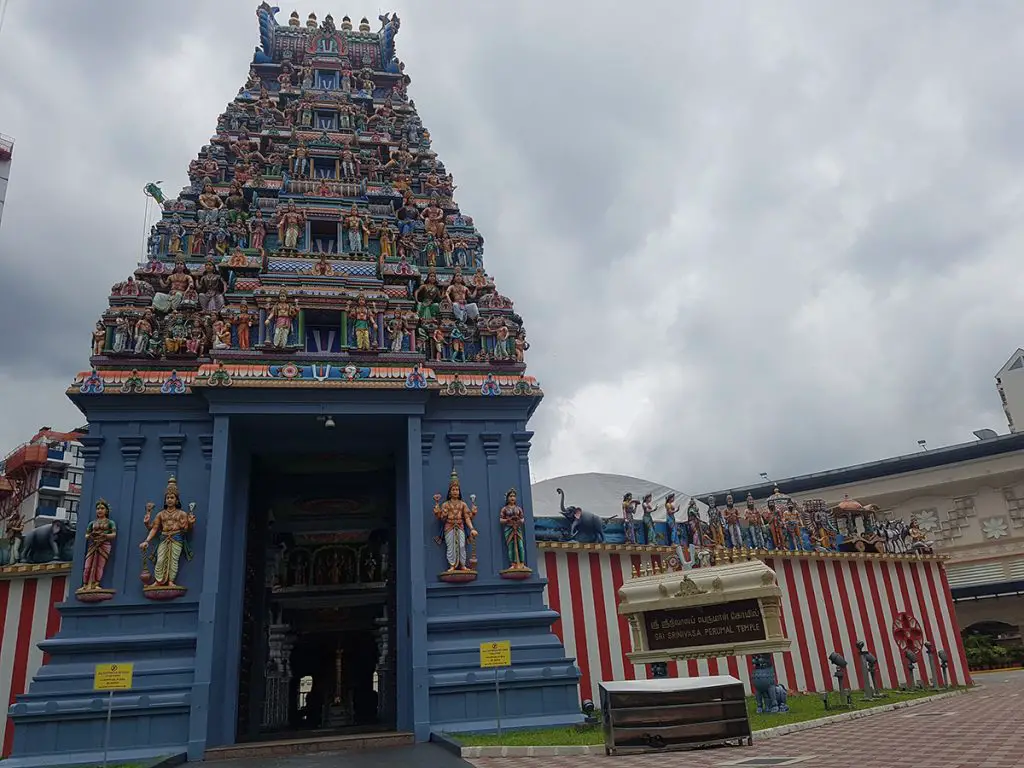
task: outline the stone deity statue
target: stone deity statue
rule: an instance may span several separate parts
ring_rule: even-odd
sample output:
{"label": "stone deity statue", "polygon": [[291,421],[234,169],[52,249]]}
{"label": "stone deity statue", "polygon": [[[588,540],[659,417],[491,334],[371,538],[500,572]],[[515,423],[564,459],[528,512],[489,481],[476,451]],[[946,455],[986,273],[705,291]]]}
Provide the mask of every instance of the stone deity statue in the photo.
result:
{"label": "stone deity statue", "polygon": [[666,497],[664,503],[666,518],[666,524],[669,543],[673,546],[678,546],[681,542],[680,530],[679,529],[680,524],[676,519],[676,515],[679,510],[679,506],[676,501],[676,493],[669,493]]}
{"label": "stone deity statue", "polygon": [[661,506],[653,503],[653,494],[649,493],[644,496],[641,504],[642,512],[642,520],[645,537],[644,543],[650,545],[654,545],[658,543],[658,536],[654,519],[652,514]]}
{"label": "stone deity statue", "polygon": [[419,318],[429,320],[436,318],[440,312],[439,302],[441,294],[441,289],[437,282],[437,277],[434,270],[430,270],[423,282],[417,289],[414,295],[416,303],[416,311]]}
{"label": "stone deity statue", "polygon": [[253,314],[249,311],[247,303],[242,301],[239,313],[232,319],[232,323],[236,329],[238,348],[242,350],[248,350],[250,347],[250,330],[254,322]]}
{"label": "stone deity statue", "polygon": [[470,292],[468,286],[466,286],[460,269],[457,267],[449,285],[446,290],[446,296],[452,304],[453,313],[459,322],[464,323],[468,320],[475,320],[479,318],[479,310],[477,304],[468,301]]}
{"label": "stone deity statue", "polygon": [[215,223],[218,219],[220,210],[223,206],[223,201],[216,192],[214,186],[209,182],[204,185],[203,190],[198,199],[199,204],[197,212],[197,221],[201,223]]}
{"label": "stone deity statue", "polygon": [[188,561],[194,556],[187,538],[196,525],[195,504],[190,502],[187,513],[182,507],[180,496],[175,478],[171,476],[164,494],[164,506],[153,518],[154,502],[147,503],[143,522],[149,532],[146,538],[139,546],[146,558],[151,560],[150,545],[159,534],[160,540],[157,546],[152,576],[146,567],[143,572],[144,594],[147,598],[159,600],[179,597],[185,593],[186,588],[175,583],[179,571],[180,559],[183,553]]}
{"label": "stone deity statue", "polygon": [[363,218],[359,213],[357,207],[353,204],[348,214],[344,219],[344,228],[347,234],[348,240],[348,251],[351,253],[362,253],[366,247],[367,243],[367,236],[368,228]]}
{"label": "stone deity statue", "polygon": [[110,508],[106,500],[100,499],[95,506],[95,519],[89,522],[85,532],[86,544],[86,553],[83,574],[83,585],[75,592],[77,599],[84,602],[96,602],[108,599],[113,596],[115,590],[102,588],[101,583],[117,534],[116,524],[110,517]]}
{"label": "stone deity statue", "polygon": [[632,497],[632,493],[628,492],[624,494],[622,501],[622,513],[625,541],[630,544],[636,544],[636,530],[634,524],[634,516],[636,508],[641,503]]}
{"label": "stone deity statue", "polygon": [[9,546],[9,564],[19,563],[23,541],[24,520],[16,510],[13,515],[7,519],[5,527],[5,533]]}
{"label": "stone deity statue", "polygon": [[478,511],[475,502],[475,496],[470,497],[472,507],[462,499],[458,473],[453,469],[446,498],[442,501],[441,494],[434,494],[434,517],[442,522],[442,536],[449,568],[438,577],[444,581],[470,581],[476,578],[475,555],[471,557],[467,551],[467,541],[473,542],[478,534],[472,522]]}
{"label": "stone deity statue", "polygon": [[525,538],[525,512],[522,507],[517,504],[517,492],[515,488],[511,488],[506,494],[505,503],[500,511],[499,518],[501,524],[509,562],[509,567],[499,573],[504,578],[526,578],[531,572],[526,563]]}
{"label": "stone deity statue", "polygon": [[767,549],[765,528],[761,511],[756,507],[754,498],[749,492],[746,501],[746,509],[744,514],[748,527],[749,543],[751,548],[756,549]]}
{"label": "stone deity statue", "polygon": [[729,539],[730,548],[738,549],[744,546],[744,542],[740,522],[740,511],[735,507],[733,495],[727,493],[726,500],[726,506],[723,515]]}

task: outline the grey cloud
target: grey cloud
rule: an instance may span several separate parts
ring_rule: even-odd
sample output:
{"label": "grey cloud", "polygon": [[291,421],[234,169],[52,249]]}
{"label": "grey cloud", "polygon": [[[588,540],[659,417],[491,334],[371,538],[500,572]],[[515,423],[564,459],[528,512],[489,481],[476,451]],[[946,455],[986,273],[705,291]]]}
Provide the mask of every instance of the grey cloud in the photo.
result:
{"label": "grey cloud", "polygon": [[[1023,8],[1010,0],[965,4],[867,2],[844,6],[795,0],[758,6],[724,3],[474,3],[414,1],[403,6],[398,51],[412,78],[411,90],[439,153],[460,186],[457,198],[486,236],[488,267],[525,316],[531,336],[530,366],[549,394],[533,422],[535,473],[551,477],[582,460],[587,469],[659,478],[676,487],[698,490],[850,463],[969,437],[968,428],[1004,426],[991,376],[1019,343],[1017,259],[1024,230],[1019,221],[1020,104],[1015,73],[1024,65]],[[64,407],[63,380],[40,398],[38,372],[86,366],[90,328],[111,284],[130,272],[140,253],[141,184],[160,177],[173,195],[185,182],[185,169],[242,81],[257,35],[253,0],[213,3],[74,5],[49,1],[11,6],[0,51],[0,100],[13,106],[0,130],[17,135],[18,146],[0,242],[0,281],[18,300],[0,308],[0,322],[18,327],[34,305],[53,307],[29,333],[0,342],[0,372],[7,396],[34,395],[1,429],[2,444],[13,444]],[[631,387],[641,375],[648,402],[634,431],[601,430],[627,409],[569,410],[594,385]],[[303,5],[298,12],[371,17],[376,27],[377,5]],[[41,46],[49,55],[32,69],[11,61]],[[54,92],[39,86],[66,77],[71,86]]]}

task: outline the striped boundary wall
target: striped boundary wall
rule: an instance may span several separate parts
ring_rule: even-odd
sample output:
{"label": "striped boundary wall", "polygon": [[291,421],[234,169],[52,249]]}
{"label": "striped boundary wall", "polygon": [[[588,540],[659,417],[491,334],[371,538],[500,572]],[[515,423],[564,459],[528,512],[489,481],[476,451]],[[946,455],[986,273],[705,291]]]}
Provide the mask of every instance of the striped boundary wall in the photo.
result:
{"label": "striped boundary wall", "polygon": [[[31,565],[0,568],[0,615],[3,619],[3,630],[0,636],[0,701],[5,702],[5,710],[15,701],[16,696],[24,692],[39,667],[47,662],[47,656],[37,647],[40,642],[55,635],[60,627],[60,616],[56,607],[66,596],[68,564],[61,564]],[[0,758],[9,756],[13,743],[13,724],[5,712],[0,722]]]}
{"label": "striped boundary wall", "polygon": [[[851,662],[847,669],[849,686],[861,686],[859,665],[854,662],[856,640],[863,640],[878,659],[882,686],[894,689],[906,680],[906,666],[891,632],[896,614],[907,611],[920,622],[927,640],[950,655],[949,678],[954,686],[971,683],[944,567],[938,558],[907,558],[849,555],[826,557],[767,557],[763,561],[775,571],[783,596],[783,626],[792,643],[790,651],[773,654],[779,679],[790,691],[820,692],[836,689],[827,656],[835,650]],[[644,570],[662,555],[630,552],[617,545],[566,545],[540,543],[539,574],[549,580],[544,593],[549,607],[561,614],[553,628],[581,670],[580,700],[597,700],[600,681],[650,678],[649,666],[631,664],[625,655],[632,650],[626,618],[617,614],[618,590],[635,569]],[[669,676],[731,674],[750,686],[751,657],[724,657],[669,662]],[[929,681],[932,673],[926,660],[917,666],[916,674]]]}
{"label": "striped boundary wall", "polygon": [[[793,649],[774,655],[779,679],[792,691],[822,691],[835,689],[827,657],[834,649],[853,662],[855,641],[863,638],[878,658],[882,685],[893,689],[906,679],[906,671],[891,631],[896,613],[908,612],[919,620],[929,641],[950,653],[949,681],[958,686],[971,683],[944,567],[939,558],[833,557],[767,557],[764,562],[775,570],[783,595],[783,623]],[[631,664],[625,656],[631,649],[626,619],[616,613],[618,590],[635,569],[647,569],[660,560],[661,553],[629,551],[624,546],[541,544],[538,571],[548,582],[544,592],[548,606],[560,614],[553,628],[581,670],[580,699],[595,699],[601,680],[644,679],[650,675],[649,666]],[[37,644],[57,633],[61,622],[56,606],[66,598],[68,564],[48,564],[0,568],[0,615],[4,618],[0,641],[0,699],[11,705],[47,658]],[[669,662],[670,676],[690,676],[728,673],[750,684],[750,658],[729,657]],[[0,722],[0,757],[9,756],[13,740],[13,723],[6,716]],[[860,686],[858,664],[848,666],[851,686]],[[916,671],[927,681],[932,673],[925,662]]]}

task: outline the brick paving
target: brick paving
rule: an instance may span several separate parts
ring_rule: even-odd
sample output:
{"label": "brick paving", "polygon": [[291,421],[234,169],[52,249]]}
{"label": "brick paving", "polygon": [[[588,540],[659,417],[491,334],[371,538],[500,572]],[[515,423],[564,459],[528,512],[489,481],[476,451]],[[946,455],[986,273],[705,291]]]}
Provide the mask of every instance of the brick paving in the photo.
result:
{"label": "brick paving", "polygon": [[895,711],[757,741],[750,747],[731,747],[641,755],[610,757],[599,755],[535,758],[476,758],[471,761],[476,768],[522,768],[534,760],[546,768],[594,768],[594,762],[606,762],[609,768],[712,768],[750,757],[808,757],[794,768],[1004,768],[1024,768],[1024,672],[977,674],[978,689],[971,693]]}

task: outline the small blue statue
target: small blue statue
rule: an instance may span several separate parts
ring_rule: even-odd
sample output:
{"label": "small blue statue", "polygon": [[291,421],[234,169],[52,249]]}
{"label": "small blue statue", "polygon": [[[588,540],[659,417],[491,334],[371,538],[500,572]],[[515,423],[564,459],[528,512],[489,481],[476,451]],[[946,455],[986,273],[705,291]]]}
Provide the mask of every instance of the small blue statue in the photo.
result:
{"label": "small blue statue", "polygon": [[787,704],[787,689],[777,681],[771,654],[757,654],[752,657],[753,666],[752,683],[754,688],[758,714],[765,713],[774,714],[788,712],[789,708]]}

